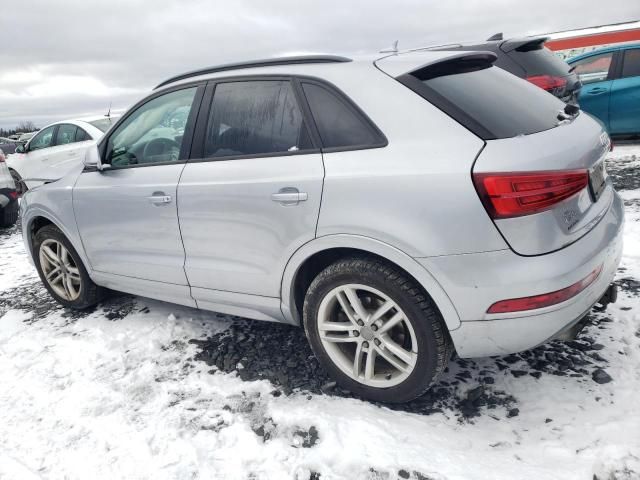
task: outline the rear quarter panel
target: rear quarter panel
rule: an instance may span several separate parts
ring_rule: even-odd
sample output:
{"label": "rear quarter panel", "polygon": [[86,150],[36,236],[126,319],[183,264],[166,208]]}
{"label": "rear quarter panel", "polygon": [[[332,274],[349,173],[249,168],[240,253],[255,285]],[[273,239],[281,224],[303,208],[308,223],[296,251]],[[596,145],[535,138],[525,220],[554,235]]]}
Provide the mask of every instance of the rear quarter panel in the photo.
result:
{"label": "rear quarter panel", "polygon": [[325,178],[317,235],[348,234],[367,236],[389,244],[413,257],[423,257],[503,249],[507,247],[485,212],[472,184],[471,171],[474,160],[483,147],[484,142],[415,93],[371,65],[359,75],[322,75],[346,93],[379,127],[388,139],[387,147],[323,154]]}

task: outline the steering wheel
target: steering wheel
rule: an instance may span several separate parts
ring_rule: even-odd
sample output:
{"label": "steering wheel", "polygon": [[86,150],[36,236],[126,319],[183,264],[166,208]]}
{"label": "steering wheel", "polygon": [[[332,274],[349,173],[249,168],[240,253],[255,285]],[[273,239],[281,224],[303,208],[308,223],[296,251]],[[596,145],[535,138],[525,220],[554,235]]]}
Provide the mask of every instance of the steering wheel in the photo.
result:
{"label": "steering wheel", "polygon": [[[162,137],[158,138],[155,138],[149,141],[144,147],[142,157],[144,163],[151,163],[157,161],[174,161],[178,159],[180,151],[180,145],[174,140],[167,138]],[[155,157],[163,157],[160,159],[156,160]]]}

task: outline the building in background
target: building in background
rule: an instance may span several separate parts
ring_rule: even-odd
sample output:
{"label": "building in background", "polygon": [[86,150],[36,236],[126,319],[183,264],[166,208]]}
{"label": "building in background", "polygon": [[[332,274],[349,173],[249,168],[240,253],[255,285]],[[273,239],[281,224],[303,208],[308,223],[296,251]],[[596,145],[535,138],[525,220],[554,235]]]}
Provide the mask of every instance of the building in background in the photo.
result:
{"label": "building in background", "polygon": [[543,34],[550,38],[545,44],[546,47],[555,52],[564,59],[567,59],[590,51],[608,46],[630,43],[640,42],[640,21],[628,22],[587,28],[569,31],[558,32]]}

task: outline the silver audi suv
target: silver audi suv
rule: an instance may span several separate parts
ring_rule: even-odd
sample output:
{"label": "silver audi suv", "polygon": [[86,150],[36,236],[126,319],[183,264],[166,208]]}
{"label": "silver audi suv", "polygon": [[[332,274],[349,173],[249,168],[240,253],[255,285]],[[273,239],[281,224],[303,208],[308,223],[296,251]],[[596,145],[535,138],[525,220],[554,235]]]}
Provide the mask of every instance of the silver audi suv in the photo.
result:
{"label": "silver audi suv", "polygon": [[102,300],[106,288],[217,312],[302,326],[317,358],[339,383],[364,398],[400,403],[421,395],[444,369],[454,351],[461,357],[500,355],[529,349],[551,339],[573,336],[593,304],[613,302],[615,291],[610,285],[622,253],[623,206],[605,172],[603,161],[611,141],[596,120],[529,83],[492,65],[496,56],[488,52],[422,51],[356,59],[328,56],[282,58],[203,69],[166,80],[123,116],[105,135],[76,171],[27,193],[21,202],[23,237],[46,289],[65,307],[86,308]]}

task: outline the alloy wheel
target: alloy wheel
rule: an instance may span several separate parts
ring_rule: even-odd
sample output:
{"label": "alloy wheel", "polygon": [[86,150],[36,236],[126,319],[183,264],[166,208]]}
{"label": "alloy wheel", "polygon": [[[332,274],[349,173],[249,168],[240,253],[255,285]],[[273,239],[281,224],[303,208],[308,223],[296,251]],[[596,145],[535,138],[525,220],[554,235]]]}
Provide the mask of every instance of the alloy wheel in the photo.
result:
{"label": "alloy wheel", "polygon": [[40,245],[39,256],[40,264],[44,278],[53,291],[63,299],[69,301],[74,301],[80,296],[81,286],[81,278],[79,270],[67,248],[59,241],[52,239],[47,239]]}
{"label": "alloy wheel", "polygon": [[382,292],[369,286],[358,284],[347,284],[333,289],[323,298],[318,311],[318,330],[321,343],[333,363],[352,379],[367,386],[386,388],[397,385],[405,380],[413,371],[418,357],[418,345],[415,332],[409,320],[398,304]]}

